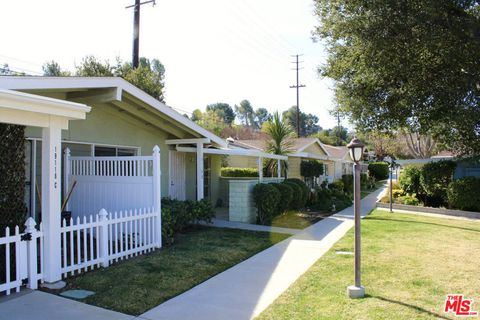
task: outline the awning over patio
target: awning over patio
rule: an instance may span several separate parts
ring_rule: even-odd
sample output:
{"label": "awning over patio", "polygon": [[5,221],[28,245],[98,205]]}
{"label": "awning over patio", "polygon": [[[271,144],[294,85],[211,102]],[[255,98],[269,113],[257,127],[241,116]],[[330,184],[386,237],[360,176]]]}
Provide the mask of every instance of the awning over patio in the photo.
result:
{"label": "awning over patio", "polygon": [[[239,149],[221,148],[205,147],[204,144],[210,144],[210,139],[174,139],[165,141],[167,145],[176,145],[176,149],[178,152],[193,153],[197,153],[197,185],[203,185],[204,174],[203,170],[204,166],[203,161],[203,155],[205,154],[228,155],[253,157],[258,158],[259,181],[263,180],[263,159],[274,159],[278,161],[277,165],[279,169],[277,170],[279,178],[281,172],[280,168],[281,164],[281,160],[287,161],[289,157],[264,152],[252,149]],[[197,188],[197,199],[203,199],[203,188]],[[195,147],[190,146],[195,144]],[[180,146],[182,145],[189,145],[187,146]]]}
{"label": "awning over patio", "polygon": [[42,175],[41,202],[42,222],[44,230],[44,269],[43,274],[45,282],[54,282],[61,279],[60,229],[61,221],[60,203],[61,199],[61,161],[62,157],[61,146],[61,129],[68,129],[69,120],[81,120],[86,118],[86,113],[90,111],[90,107],[77,103],[9,90],[0,89],[0,122],[9,124],[42,127]]}

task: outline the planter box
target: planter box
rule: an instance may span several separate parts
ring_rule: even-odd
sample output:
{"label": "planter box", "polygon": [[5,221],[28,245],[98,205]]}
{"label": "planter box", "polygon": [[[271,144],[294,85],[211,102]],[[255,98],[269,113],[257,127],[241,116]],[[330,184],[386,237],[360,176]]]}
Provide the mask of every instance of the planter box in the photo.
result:
{"label": "planter box", "polygon": [[[463,217],[473,219],[480,219],[480,212],[474,212],[458,210],[455,210],[440,208],[427,207],[410,205],[397,204],[393,204],[393,209],[396,210],[412,211],[433,214],[439,214],[452,216]],[[389,203],[385,203],[377,202],[376,205],[377,208],[389,208]]]}

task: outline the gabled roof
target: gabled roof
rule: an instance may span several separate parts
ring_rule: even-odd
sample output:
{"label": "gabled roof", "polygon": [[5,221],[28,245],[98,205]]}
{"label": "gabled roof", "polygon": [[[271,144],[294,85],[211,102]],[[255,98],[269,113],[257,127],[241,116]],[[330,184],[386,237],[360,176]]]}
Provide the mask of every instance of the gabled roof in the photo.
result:
{"label": "gabled roof", "polygon": [[[147,106],[153,111],[175,125],[180,125],[182,129],[198,136],[204,137],[209,139],[214,143],[222,147],[227,147],[225,140],[208,131],[163,103],[159,101],[122,78],[116,77],[49,77],[17,76],[0,76],[0,88],[22,91],[38,94],[45,94],[45,92],[60,92],[67,93],[67,99],[76,101],[80,97],[84,98],[88,96],[87,91],[90,91],[90,97],[107,101],[108,98],[118,104],[128,100],[131,103],[138,103],[138,110]],[[162,121],[158,119],[157,123],[160,124]]]}
{"label": "gabled roof", "polygon": [[[292,140],[293,144],[292,148],[293,150],[291,156],[301,153],[310,146],[314,144],[318,144],[321,149],[329,156],[331,155],[326,147],[316,138],[296,138]],[[252,149],[264,151],[266,147],[267,140],[263,139],[257,139],[253,140],[236,140],[232,143],[230,143],[230,147],[236,147],[244,149]]]}
{"label": "gabled roof", "polygon": [[327,149],[332,158],[343,160],[345,159],[345,158],[348,154],[348,148],[345,146],[336,146],[328,145],[324,144],[325,149]]}

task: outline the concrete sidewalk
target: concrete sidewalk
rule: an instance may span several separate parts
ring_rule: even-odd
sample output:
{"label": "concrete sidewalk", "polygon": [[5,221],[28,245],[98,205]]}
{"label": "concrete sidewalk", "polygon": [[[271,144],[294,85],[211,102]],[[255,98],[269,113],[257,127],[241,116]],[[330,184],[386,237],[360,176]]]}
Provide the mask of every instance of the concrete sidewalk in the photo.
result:
{"label": "concrete sidewalk", "polygon": [[301,229],[296,229],[279,227],[260,225],[229,221],[214,218],[211,223],[201,223],[202,225],[214,227],[227,228],[239,229],[255,231],[272,232],[277,233],[292,234],[296,234],[302,231]]}
{"label": "concrete sidewalk", "polygon": [[26,290],[22,292],[0,299],[0,320],[9,320],[13,319],[18,320],[108,320],[126,320],[135,319],[135,317],[89,305],[68,299],[55,295],[36,290],[36,291]]}
{"label": "concrete sidewalk", "polygon": [[[273,246],[208,280],[188,291],[156,307],[141,315],[141,319],[155,320],[168,319],[189,320],[212,320],[217,319],[242,320],[256,317],[307,270],[339,240],[353,225],[353,206],[324,219],[289,238]],[[377,197],[384,191],[381,189],[363,198],[361,212],[364,217],[374,208]]]}

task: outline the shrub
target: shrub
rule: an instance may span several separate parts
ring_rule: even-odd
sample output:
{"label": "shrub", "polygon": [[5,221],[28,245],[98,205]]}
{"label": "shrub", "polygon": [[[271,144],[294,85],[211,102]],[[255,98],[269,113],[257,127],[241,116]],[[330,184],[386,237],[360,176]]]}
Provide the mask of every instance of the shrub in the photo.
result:
{"label": "shrub", "polygon": [[315,193],[315,199],[312,206],[314,209],[324,211],[330,211],[332,208],[332,197],[330,191],[327,189],[317,189]]}
{"label": "shrub", "polygon": [[418,166],[408,165],[402,171],[399,178],[399,182],[402,189],[408,194],[420,194],[421,192],[420,178],[421,174],[421,170]]}
{"label": "shrub", "polygon": [[377,180],[383,180],[388,178],[389,174],[389,167],[388,163],[384,162],[373,162],[368,165],[368,169],[369,175],[374,177]]}
{"label": "shrub", "polygon": [[480,178],[476,177],[466,177],[461,179],[455,180],[449,184],[447,192],[448,202],[451,207],[456,209],[465,210],[480,211],[480,198],[479,194],[480,190]]}
{"label": "shrub", "polygon": [[317,177],[323,174],[324,170],[323,164],[318,161],[314,160],[310,160],[306,161],[301,161],[300,166],[300,168],[301,176],[306,177]]}
{"label": "shrub", "polygon": [[253,193],[253,197],[257,210],[257,223],[264,225],[269,224],[277,212],[277,205],[280,199],[280,191],[276,188],[270,184],[260,183],[254,186]]}
{"label": "shrub", "polygon": [[254,168],[246,168],[228,167],[224,167],[226,168],[221,168],[221,176],[224,177],[258,177],[258,169]]}
{"label": "shrub", "polygon": [[392,189],[392,197],[394,198],[398,198],[402,196],[404,196],[404,190],[400,189]]}
{"label": "shrub", "polygon": [[400,196],[397,198],[396,198],[394,202],[396,203],[408,205],[414,205],[416,206],[420,204],[419,200],[415,197],[411,195],[406,195],[404,196]]}
{"label": "shrub", "polygon": [[453,178],[453,174],[456,166],[455,162],[449,160],[445,161],[431,162],[424,165],[421,171],[420,180],[420,185],[426,196],[425,199],[425,204],[429,206],[433,206],[437,207],[448,203],[447,194],[447,188]]}
{"label": "shrub", "polygon": [[273,183],[275,184],[270,184],[279,190],[280,194],[280,199],[277,206],[278,213],[282,213],[289,209],[291,201],[292,201],[293,194],[293,190],[291,186],[285,183]]}
{"label": "shrub", "polygon": [[168,198],[162,198],[162,237],[163,241],[166,245],[173,243],[175,233],[180,232],[186,228],[189,224],[196,223],[200,221],[211,222],[211,220],[214,216],[214,212],[211,203],[206,199],[198,201],[193,201],[189,200],[185,201],[176,200]]}
{"label": "shrub", "polygon": [[297,184],[292,182],[286,181],[283,183],[287,185],[292,189],[292,196],[288,209],[293,210],[300,210],[302,207],[302,202],[303,194],[301,187]]}
{"label": "shrub", "polygon": [[304,208],[306,204],[309,197],[310,191],[306,184],[301,180],[296,178],[292,178],[290,179],[286,179],[285,181],[297,184],[301,189],[301,201],[300,206],[298,209]]}
{"label": "shrub", "polygon": [[331,189],[342,192],[344,191],[344,184],[342,180],[336,180],[334,181],[328,185],[328,188]]}
{"label": "shrub", "polygon": [[342,181],[344,185],[344,192],[351,193],[353,193],[353,175],[351,174],[344,174],[346,175],[342,175]]}
{"label": "shrub", "polygon": [[[0,146],[0,231],[0,237],[4,235],[5,227],[10,227],[12,233],[16,224],[23,230],[27,209],[24,201],[25,197],[25,134],[25,126],[20,126],[0,123],[0,137],[1,141]],[[32,193],[35,190],[32,186]]]}

